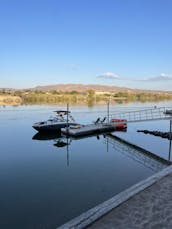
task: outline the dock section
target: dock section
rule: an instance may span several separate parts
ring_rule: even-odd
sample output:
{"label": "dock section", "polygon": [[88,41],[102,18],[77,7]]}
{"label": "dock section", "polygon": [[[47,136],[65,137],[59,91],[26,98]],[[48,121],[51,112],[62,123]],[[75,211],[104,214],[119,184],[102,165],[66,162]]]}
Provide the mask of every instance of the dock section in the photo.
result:
{"label": "dock section", "polygon": [[61,131],[64,134],[68,136],[76,137],[80,136],[84,136],[94,134],[109,132],[115,131],[116,127],[114,125],[103,123],[100,123],[96,124],[81,125],[75,126],[71,126],[67,128],[62,128]]}
{"label": "dock section", "polygon": [[171,207],[172,203],[171,195],[172,187],[172,166],[168,166],[168,167],[146,179],[134,185],[102,203],[83,213],[77,217],[73,219],[59,227],[56,229],[78,229],[87,228],[92,229],[129,228],[161,228],[168,229],[172,228],[172,219],[171,221],[172,209]]}
{"label": "dock section", "polygon": [[[152,185],[148,185],[147,188],[142,190],[134,195],[125,202],[123,202],[119,207],[115,208],[110,212],[99,219],[91,225],[86,228],[89,229],[124,228],[135,228],[144,229],[142,228],[168,229],[172,228],[172,207],[171,209],[172,201],[171,197],[172,189],[172,166],[169,167],[155,176],[157,176],[155,181]],[[143,182],[146,183],[148,180]],[[149,182],[151,179],[149,177]],[[78,226],[74,228],[79,228]],[[164,174],[164,176],[161,175]]]}

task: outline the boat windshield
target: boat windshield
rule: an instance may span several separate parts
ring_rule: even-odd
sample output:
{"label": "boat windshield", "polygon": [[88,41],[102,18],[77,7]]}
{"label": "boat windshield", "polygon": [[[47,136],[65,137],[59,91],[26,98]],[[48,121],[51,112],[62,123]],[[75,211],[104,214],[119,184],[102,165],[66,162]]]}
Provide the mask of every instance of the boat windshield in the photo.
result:
{"label": "boat windshield", "polygon": [[68,114],[68,119],[74,122],[75,122],[75,121],[71,114],[70,115],[71,112],[70,111],[60,110],[58,111],[53,111],[56,112],[57,118],[62,121],[66,121],[67,117],[66,117]]}
{"label": "boat windshield", "polygon": [[63,110],[59,110],[57,111],[53,111],[58,115],[66,115],[72,113],[69,111]]}

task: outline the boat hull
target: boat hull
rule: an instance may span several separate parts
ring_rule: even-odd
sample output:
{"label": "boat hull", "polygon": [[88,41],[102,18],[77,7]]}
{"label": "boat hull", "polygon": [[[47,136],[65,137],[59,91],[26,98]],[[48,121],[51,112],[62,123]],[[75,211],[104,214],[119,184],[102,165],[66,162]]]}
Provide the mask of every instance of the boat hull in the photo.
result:
{"label": "boat hull", "polygon": [[32,126],[34,129],[40,132],[56,131],[61,131],[61,128],[64,128],[71,125],[76,125],[76,123],[67,123],[69,124],[65,123],[59,123],[57,124],[50,124],[44,125],[36,124]]}

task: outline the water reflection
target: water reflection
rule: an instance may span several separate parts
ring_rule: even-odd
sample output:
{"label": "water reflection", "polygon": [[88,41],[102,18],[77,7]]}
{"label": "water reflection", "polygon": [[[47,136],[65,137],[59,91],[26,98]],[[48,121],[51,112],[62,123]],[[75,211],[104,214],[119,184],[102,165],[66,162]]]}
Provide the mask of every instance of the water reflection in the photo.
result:
{"label": "water reflection", "polygon": [[[44,141],[49,140],[53,140],[54,144],[53,145],[57,147],[62,147],[69,146],[71,144],[72,140],[79,140],[92,137],[96,137],[98,141],[100,138],[101,137],[97,134],[92,134],[85,136],[71,137],[67,137],[61,134],[61,131],[60,133],[56,132],[39,132],[35,134],[32,138],[34,140],[42,140]],[[102,136],[105,138],[105,135]]]}
{"label": "water reflection", "polygon": [[34,140],[49,140],[58,139],[62,137],[61,134],[61,132],[44,132],[46,133],[42,132],[39,132],[35,134],[32,138]]}
{"label": "water reflection", "polygon": [[[109,152],[109,144],[110,146],[111,144],[115,151],[128,157],[134,161],[136,161],[155,172],[157,172],[167,166],[167,164],[162,161],[157,160],[153,157],[150,155],[148,155],[141,151],[123,143],[122,143],[118,140],[113,138],[113,135],[106,133],[99,135],[97,134],[85,136],[75,137],[67,137],[60,134],[62,133],[38,133],[32,137],[32,139],[37,140],[53,140],[53,146],[60,148],[62,147],[66,147],[66,155],[67,166],[69,166],[69,146],[71,145],[72,141],[78,141],[87,138],[93,138],[93,137],[107,145],[106,146],[106,152]],[[170,161],[171,153],[171,142],[170,140],[169,151],[169,159]]]}
{"label": "water reflection", "polygon": [[161,170],[167,166],[168,164],[168,163],[162,160],[154,159],[156,158],[146,153],[131,146],[121,142],[116,139],[113,138],[113,135],[108,135],[110,136],[106,136],[106,140],[103,142],[107,145],[107,149],[108,149],[108,145],[111,144],[116,152],[120,153],[128,157],[134,161],[136,161],[140,164],[141,164],[155,172],[157,172]]}
{"label": "water reflection", "polygon": [[66,140],[66,143],[63,139],[59,139],[54,141],[56,142],[53,144],[53,145],[57,147],[64,147],[70,144],[71,143]]}
{"label": "water reflection", "polygon": [[[73,138],[67,137],[61,134],[61,132],[37,132],[32,138],[33,140],[37,140],[48,141],[53,140],[53,146],[60,148],[65,147],[66,147],[66,163],[68,167],[69,165],[69,145],[71,144],[72,140],[79,140],[91,137],[96,137],[98,141],[100,138],[100,136],[96,134],[95,135],[91,135],[78,137]],[[105,138],[105,135],[102,136]]]}
{"label": "water reflection", "polygon": [[57,132],[53,133],[54,132],[44,133],[39,132],[33,136],[32,139],[35,140],[54,140],[54,144],[53,145],[57,147],[64,147],[70,144],[72,142],[70,141],[65,137],[61,135],[62,134]]}
{"label": "water reflection", "polygon": [[71,139],[70,139],[66,137],[61,135],[61,132],[39,132],[35,134],[32,138],[34,140],[44,140],[42,141],[49,140],[53,140],[53,146],[60,148],[65,147],[66,147],[66,162],[68,167],[69,165],[69,146],[71,143]]}

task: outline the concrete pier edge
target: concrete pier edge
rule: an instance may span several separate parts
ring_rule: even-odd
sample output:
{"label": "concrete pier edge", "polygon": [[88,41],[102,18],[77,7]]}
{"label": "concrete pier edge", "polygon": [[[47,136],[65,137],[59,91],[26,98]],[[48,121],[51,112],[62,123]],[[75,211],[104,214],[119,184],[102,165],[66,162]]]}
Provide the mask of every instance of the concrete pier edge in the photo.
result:
{"label": "concrete pier edge", "polygon": [[102,216],[106,214],[110,211],[129,199],[138,193],[142,191],[155,183],[172,172],[172,165],[171,165],[161,171],[134,185],[118,194],[106,201],[102,203],[83,213],[77,217],[73,219],[59,227],[56,229],[80,229],[85,227],[89,225],[97,220]]}

